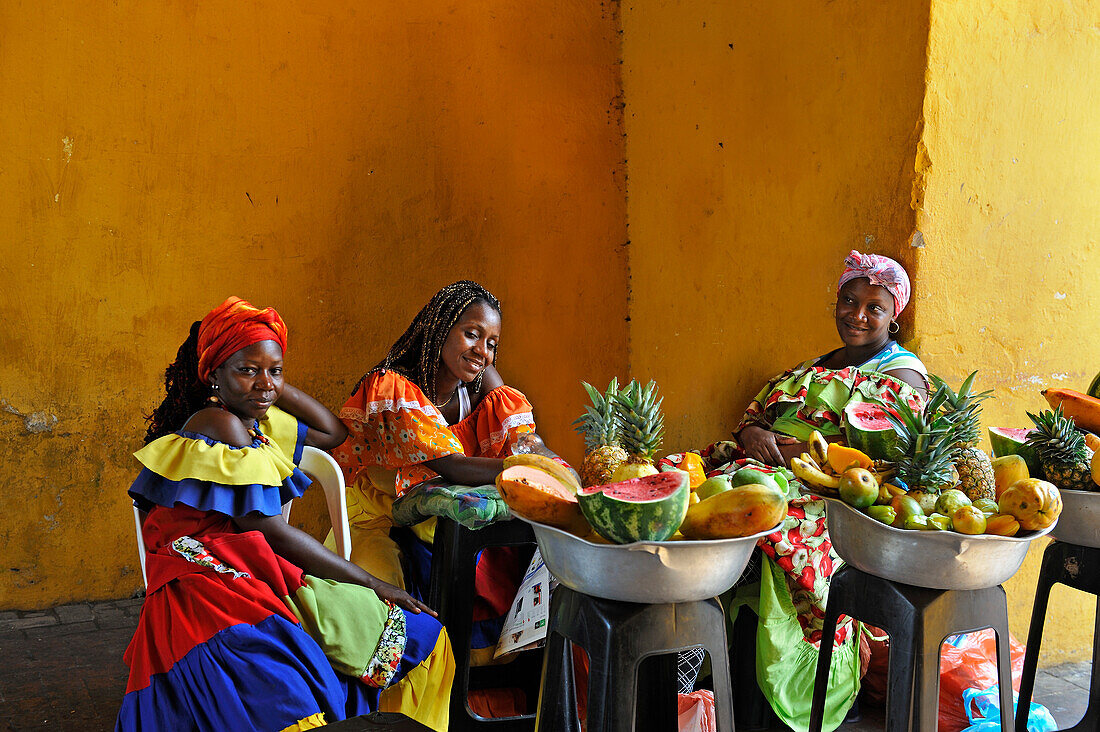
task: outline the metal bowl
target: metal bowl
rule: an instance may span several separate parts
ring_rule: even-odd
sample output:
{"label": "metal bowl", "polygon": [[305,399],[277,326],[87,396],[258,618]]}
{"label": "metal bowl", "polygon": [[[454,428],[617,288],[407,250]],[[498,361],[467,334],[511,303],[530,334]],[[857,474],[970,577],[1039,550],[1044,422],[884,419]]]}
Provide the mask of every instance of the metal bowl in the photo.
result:
{"label": "metal bowl", "polygon": [[532,525],[543,560],[552,575],[569,588],[596,597],[627,602],[654,604],[695,601],[714,597],[731,588],[742,574],[759,539],[776,530],[779,526],[745,537],[729,539],[638,542],[621,545],[596,544],[556,528],[515,515]]}
{"label": "metal bowl", "polygon": [[1064,542],[1089,547],[1100,548],[1100,493],[1085,491],[1060,489],[1063,505],[1063,511],[1052,532],[1054,538]]}
{"label": "metal bowl", "polygon": [[1031,542],[1051,532],[1051,527],[1022,537],[1008,537],[989,535],[967,535],[951,531],[925,531],[897,529],[877,521],[837,499],[826,498],[828,530],[835,550],[849,564],[867,573],[901,583],[935,589],[971,590],[996,586],[1004,582],[1017,572],[1023,561]]}

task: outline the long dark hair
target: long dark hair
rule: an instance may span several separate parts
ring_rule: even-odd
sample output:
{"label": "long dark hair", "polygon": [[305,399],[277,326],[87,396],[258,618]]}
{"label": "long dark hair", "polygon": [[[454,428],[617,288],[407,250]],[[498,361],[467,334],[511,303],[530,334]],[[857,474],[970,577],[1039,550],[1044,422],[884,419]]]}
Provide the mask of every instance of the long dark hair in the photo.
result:
{"label": "long dark hair", "polygon": [[[442,347],[451,329],[465,310],[475,302],[484,302],[500,314],[501,306],[498,299],[478,283],[466,279],[446,286],[439,290],[415,317],[405,332],[391,347],[385,358],[370,370],[357,385],[357,390],[369,374],[385,370],[392,370],[413,381],[434,403],[437,399],[435,379],[440,361]],[[480,390],[483,370],[471,384],[475,392]]]}
{"label": "long dark hair", "polygon": [[197,346],[200,321],[195,321],[191,326],[189,336],[179,348],[175,361],[165,369],[165,383],[166,395],[163,401],[146,418],[148,425],[147,432],[144,440],[146,444],[160,437],[178,430],[184,425],[190,416],[207,405],[206,402],[211,393],[210,388],[198,380],[198,351]]}

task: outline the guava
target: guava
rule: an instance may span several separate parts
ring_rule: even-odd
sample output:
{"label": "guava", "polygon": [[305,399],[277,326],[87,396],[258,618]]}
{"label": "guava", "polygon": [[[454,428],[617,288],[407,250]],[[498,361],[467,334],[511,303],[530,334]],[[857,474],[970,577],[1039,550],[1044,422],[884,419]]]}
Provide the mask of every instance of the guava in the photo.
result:
{"label": "guava", "polygon": [[955,489],[949,489],[942,492],[936,502],[935,507],[935,511],[946,516],[953,516],[956,510],[964,506],[971,505],[971,501],[962,490]]}
{"label": "guava", "polygon": [[917,501],[925,515],[935,512],[938,494],[934,494],[923,491],[911,490],[906,494]]}
{"label": "guava", "polygon": [[986,516],[997,514],[999,511],[999,507],[996,500],[989,498],[983,498],[974,501],[972,505],[980,509]]}
{"label": "guava", "polygon": [[977,507],[971,505],[959,508],[952,515],[952,523],[955,531],[960,533],[972,535],[981,534],[985,532],[987,520],[984,513]]}

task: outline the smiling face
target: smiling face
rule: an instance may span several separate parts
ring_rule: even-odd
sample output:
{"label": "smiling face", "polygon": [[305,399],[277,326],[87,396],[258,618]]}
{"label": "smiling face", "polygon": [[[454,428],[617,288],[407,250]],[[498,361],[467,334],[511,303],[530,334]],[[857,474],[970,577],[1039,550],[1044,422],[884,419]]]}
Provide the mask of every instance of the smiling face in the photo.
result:
{"label": "smiling face", "polygon": [[838,292],[835,316],[837,330],[843,342],[850,347],[873,346],[884,346],[889,338],[889,330],[894,308],[894,300],[888,290],[881,286],[871,284],[867,278],[856,278],[845,283]]}
{"label": "smiling face", "polygon": [[211,382],[218,386],[216,394],[226,408],[238,416],[251,420],[260,420],[283,392],[283,352],[278,343],[272,340],[265,340],[251,345],[237,351],[211,373]]}
{"label": "smiling face", "polygon": [[446,373],[463,382],[472,382],[486,367],[494,362],[497,346],[500,336],[501,320],[498,312],[484,301],[474,301],[460,316],[449,332],[440,352],[441,366],[438,372],[442,375]]}

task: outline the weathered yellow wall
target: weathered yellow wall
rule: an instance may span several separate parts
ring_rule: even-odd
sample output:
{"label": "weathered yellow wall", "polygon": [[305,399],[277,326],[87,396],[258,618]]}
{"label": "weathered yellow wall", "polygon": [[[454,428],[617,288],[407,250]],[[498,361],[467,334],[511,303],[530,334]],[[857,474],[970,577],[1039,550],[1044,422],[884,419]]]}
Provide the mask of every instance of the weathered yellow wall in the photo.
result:
{"label": "weathered yellow wall", "polygon": [[318,5],[143,3],[127,0],[112,4],[15,2],[0,7],[0,79],[5,109],[0,118],[0,239],[4,241],[0,377],[0,609],[42,607],[73,600],[120,597],[141,586],[126,489],[133,477],[143,418],[162,394],[161,375],[193,321],[230,293],[280,309],[291,329],[287,376],[337,408],[365,369],[374,364],[436,287],[463,276],[479,279],[503,299],[505,311],[500,370],[531,397],[548,443],[577,458],[581,445],[567,424],[581,410],[580,378],[605,379],[625,369],[627,358],[625,226],[616,16],[596,3],[329,2]]}
{"label": "weathered yellow wall", "polygon": [[835,284],[850,248],[906,256],[904,248],[915,222],[909,202],[924,78],[928,7],[926,0],[891,3],[889,13],[877,2],[745,2],[642,0],[623,8],[623,16],[631,286],[631,363],[635,377],[656,379],[664,392],[669,450],[699,447],[728,436],[752,397],[768,378],[799,362],[841,345],[832,318]]}
{"label": "weathered yellow wall", "polygon": [[[1100,34],[1100,4],[1085,2],[963,0],[932,3],[923,146],[918,162],[914,199],[926,246],[917,252],[923,287],[915,313],[922,353],[931,368],[956,382],[977,367],[985,386],[995,388],[997,399],[986,408],[986,425],[1030,426],[1025,412],[1047,408],[1038,390],[1050,385],[1084,390],[1100,367],[1100,339],[1095,334],[1095,313],[1100,305],[1100,207]],[[1052,600],[1042,663],[1090,659],[1094,597],[1057,587]],[[1025,639],[1042,546],[1033,548],[1023,569],[1008,585],[1013,633]]]}

